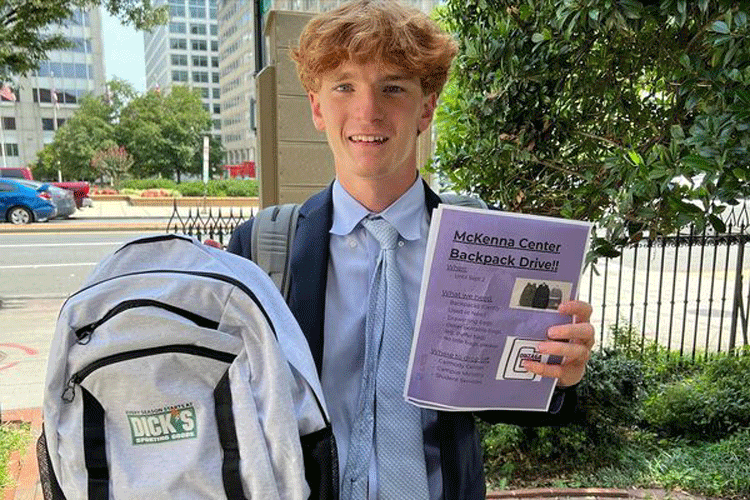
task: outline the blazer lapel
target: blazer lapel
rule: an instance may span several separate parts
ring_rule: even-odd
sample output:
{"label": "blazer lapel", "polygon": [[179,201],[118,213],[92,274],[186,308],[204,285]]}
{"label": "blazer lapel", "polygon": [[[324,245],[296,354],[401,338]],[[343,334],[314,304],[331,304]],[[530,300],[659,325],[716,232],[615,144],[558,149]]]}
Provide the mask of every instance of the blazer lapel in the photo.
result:
{"label": "blazer lapel", "polygon": [[319,374],[322,366],[324,313],[325,309],[325,295],[329,254],[330,229],[332,224],[332,184],[327,189],[310,198],[301,208],[292,254],[291,268],[291,283],[289,305],[303,332],[306,337]]}

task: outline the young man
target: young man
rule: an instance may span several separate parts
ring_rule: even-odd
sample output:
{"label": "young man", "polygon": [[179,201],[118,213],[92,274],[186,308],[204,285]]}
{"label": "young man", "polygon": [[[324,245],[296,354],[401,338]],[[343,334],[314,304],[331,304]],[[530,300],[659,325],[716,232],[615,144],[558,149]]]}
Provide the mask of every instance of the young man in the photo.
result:
{"label": "young man", "polygon": [[[334,156],[336,180],[325,190],[302,205],[292,256],[290,306],[307,339],[320,374],[338,448],[342,499],[398,500],[480,500],[485,494],[481,449],[471,413],[420,410],[404,402],[401,396],[412,332],[398,333],[393,318],[375,319],[381,280],[388,272],[381,269],[381,245],[371,224],[374,219],[398,230],[395,259],[407,321],[413,330],[431,212],[441,200],[419,177],[416,162],[417,137],[430,123],[456,49],[455,42],[425,15],[388,0],[357,0],[311,19],[300,37],[300,46],[293,54],[301,81],[308,92],[314,125],[325,133]],[[562,366],[528,362],[526,369],[559,380],[550,412],[485,412],[479,416],[489,421],[536,425],[564,424],[576,403],[575,386],[581,379],[594,342],[594,329],[588,322],[592,307],[579,301],[561,304],[560,311],[573,317],[572,323],[549,329],[550,340],[539,345],[542,352],[566,357]],[[230,240],[229,251],[250,257],[250,222],[240,227]],[[391,379],[396,389],[385,392]]]}

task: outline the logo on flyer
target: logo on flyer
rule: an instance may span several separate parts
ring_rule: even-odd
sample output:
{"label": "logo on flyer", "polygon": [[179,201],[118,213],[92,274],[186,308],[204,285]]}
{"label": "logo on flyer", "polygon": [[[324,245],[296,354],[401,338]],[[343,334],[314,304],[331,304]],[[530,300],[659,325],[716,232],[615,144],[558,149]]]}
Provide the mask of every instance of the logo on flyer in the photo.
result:
{"label": "logo on flyer", "polygon": [[197,424],[196,413],[193,403],[184,403],[150,410],[126,411],[132,438],[132,444],[136,445],[160,443],[184,439],[197,438]]}
{"label": "logo on flyer", "polygon": [[538,340],[523,339],[513,336],[507,336],[502,355],[496,375],[496,380],[522,380],[539,381],[542,377],[526,370],[522,365],[523,360],[527,360],[539,362],[547,362],[548,356],[540,354],[536,348],[539,343]]}

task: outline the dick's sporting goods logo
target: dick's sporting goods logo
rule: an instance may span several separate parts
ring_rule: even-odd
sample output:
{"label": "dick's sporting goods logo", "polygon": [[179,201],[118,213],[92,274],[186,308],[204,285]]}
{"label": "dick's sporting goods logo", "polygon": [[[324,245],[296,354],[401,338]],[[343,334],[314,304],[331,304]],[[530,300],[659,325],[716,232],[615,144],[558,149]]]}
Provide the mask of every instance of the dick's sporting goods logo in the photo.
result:
{"label": "dick's sporting goods logo", "polygon": [[197,428],[196,413],[192,403],[187,403],[157,409],[125,412],[129,421],[133,445],[158,443],[177,440],[195,438],[197,437]]}

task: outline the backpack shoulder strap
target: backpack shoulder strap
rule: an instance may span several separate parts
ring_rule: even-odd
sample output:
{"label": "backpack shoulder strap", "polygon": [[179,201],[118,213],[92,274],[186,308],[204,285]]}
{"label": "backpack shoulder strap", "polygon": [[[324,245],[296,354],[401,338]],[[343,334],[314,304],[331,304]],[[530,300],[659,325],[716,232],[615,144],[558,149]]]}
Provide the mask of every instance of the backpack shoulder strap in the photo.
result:
{"label": "backpack shoulder strap", "polygon": [[488,208],[486,203],[479,198],[467,195],[463,195],[452,193],[441,193],[439,196],[442,202],[446,204],[484,209]]}
{"label": "backpack shoulder strap", "polygon": [[300,204],[285,204],[263,208],[255,215],[252,227],[251,242],[251,250],[252,260],[269,275],[286,301],[288,298],[290,282],[289,278],[290,258],[296,230]]}

